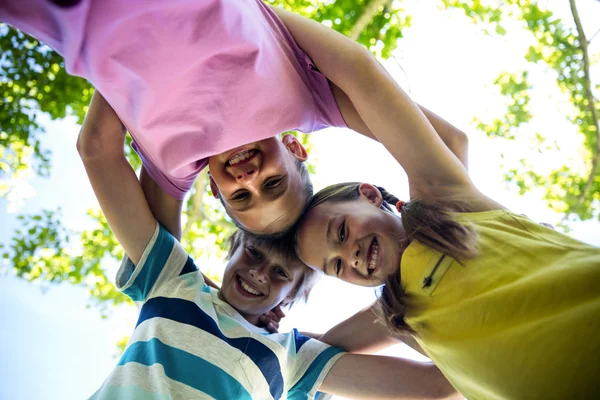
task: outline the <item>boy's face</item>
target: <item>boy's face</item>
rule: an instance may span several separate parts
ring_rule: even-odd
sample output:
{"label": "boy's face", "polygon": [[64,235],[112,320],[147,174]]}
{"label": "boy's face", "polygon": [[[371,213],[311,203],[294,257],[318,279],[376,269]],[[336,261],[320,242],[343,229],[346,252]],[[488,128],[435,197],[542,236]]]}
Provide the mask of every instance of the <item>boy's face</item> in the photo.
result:
{"label": "boy's face", "polygon": [[304,205],[303,186],[296,162],[306,160],[306,150],[293,135],[287,135],[281,140],[275,137],[252,143],[209,158],[209,164],[211,189],[214,195],[221,198],[228,214],[237,221],[244,229],[257,234],[265,234],[283,231],[292,225],[298,217]]}
{"label": "boy's face", "polygon": [[220,296],[243,315],[250,323],[257,324],[259,317],[279,305],[284,305],[292,299],[294,289],[303,273],[306,266],[298,261],[290,263],[287,257],[283,256],[263,245],[257,245],[253,239],[244,238],[227,264],[224,274]]}

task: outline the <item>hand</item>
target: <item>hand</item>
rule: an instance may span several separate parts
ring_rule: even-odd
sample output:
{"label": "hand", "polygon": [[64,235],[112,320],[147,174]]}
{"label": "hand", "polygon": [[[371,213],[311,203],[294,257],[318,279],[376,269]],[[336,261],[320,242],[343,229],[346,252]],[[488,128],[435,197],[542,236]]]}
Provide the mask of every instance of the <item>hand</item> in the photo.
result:
{"label": "hand", "polygon": [[271,333],[278,333],[279,323],[281,319],[285,317],[285,315],[279,305],[270,311],[262,315],[259,319],[262,325]]}
{"label": "hand", "polygon": [[540,222],[539,224],[548,228],[555,230],[555,228],[552,224],[543,222]]}
{"label": "hand", "polygon": [[[544,222],[539,222],[539,225],[555,230],[555,228],[552,224]],[[526,214],[519,214],[522,215],[524,217],[529,218]]]}

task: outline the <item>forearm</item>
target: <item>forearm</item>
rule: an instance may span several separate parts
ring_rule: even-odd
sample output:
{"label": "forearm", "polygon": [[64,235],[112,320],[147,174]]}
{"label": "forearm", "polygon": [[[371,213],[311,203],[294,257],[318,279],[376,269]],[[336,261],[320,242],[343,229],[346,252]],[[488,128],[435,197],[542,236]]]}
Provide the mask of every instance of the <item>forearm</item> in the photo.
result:
{"label": "forearm", "polygon": [[458,394],[448,381],[433,363],[422,363],[400,358],[349,354],[344,356],[336,362],[326,377],[319,390],[326,393],[356,399],[453,399],[458,398]]}
{"label": "forearm", "polygon": [[390,331],[379,319],[375,313],[378,306],[379,305],[375,304],[360,311],[351,317],[340,323],[318,338],[321,341],[330,345],[344,349],[345,351],[357,354],[372,354],[395,344],[401,343],[398,339],[393,336]]}

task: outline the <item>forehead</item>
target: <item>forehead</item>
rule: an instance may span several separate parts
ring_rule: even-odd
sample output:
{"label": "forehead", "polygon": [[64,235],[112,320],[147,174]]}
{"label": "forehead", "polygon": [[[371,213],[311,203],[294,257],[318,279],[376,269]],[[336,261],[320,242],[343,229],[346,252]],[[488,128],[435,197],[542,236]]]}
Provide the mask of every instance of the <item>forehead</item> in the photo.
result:
{"label": "forehead", "polygon": [[298,271],[302,271],[306,266],[296,255],[292,246],[285,242],[276,240],[270,241],[260,239],[252,237],[248,237],[245,242],[247,246],[252,246],[261,252],[266,261],[266,262],[284,267],[290,270]]}

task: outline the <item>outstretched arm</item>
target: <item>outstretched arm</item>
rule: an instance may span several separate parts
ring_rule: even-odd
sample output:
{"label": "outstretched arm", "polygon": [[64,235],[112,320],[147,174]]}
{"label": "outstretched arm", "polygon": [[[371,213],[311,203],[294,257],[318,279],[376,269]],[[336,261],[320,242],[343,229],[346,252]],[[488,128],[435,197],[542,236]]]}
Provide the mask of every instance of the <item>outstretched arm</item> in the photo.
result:
{"label": "outstretched arm", "polygon": [[131,260],[135,265],[139,261],[146,246],[150,240],[156,228],[156,221],[151,212],[137,177],[124,154],[125,129],[114,111],[97,90],[92,100],[77,142],[77,149],[83,162],[93,189],[110,226],[117,239]]}
{"label": "outstretched arm", "polygon": [[461,397],[436,366],[431,362],[423,363],[400,358],[351,354],[346,354],[335,363],[324,380],[319,390],[326,393],[356,399],[457,399]]}
{"label": "outstretched arm", "polygon": [[412,101],[370,53],[366,49],[335,31],[316,22],[281,9],[274,9],[292,34],[299,45],[313,60],[322,73],[346,94],[365,124],[375,136],[390,152],[405,170],[411,183],[411,196],[427,195],[442,196],[459,191],[463,193],[477,193],[464,167],[459,160],[448,148],[416,104]]}
{"label": "outstretched arm", "polygon": [[364,309],[332,328],[324,334],[318,337],[319,340],[330,345],[341,348],[349,352],[356,354],[372,354],[396,344],[404,343],[416,351],[427,356],[413,337],[409,333],[399,336],[393,335],[390,330],[380,319],[377,314],[380,306],[376,303],[371,306]]}

